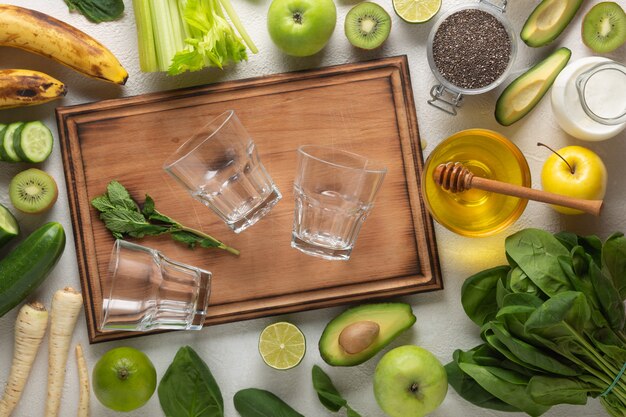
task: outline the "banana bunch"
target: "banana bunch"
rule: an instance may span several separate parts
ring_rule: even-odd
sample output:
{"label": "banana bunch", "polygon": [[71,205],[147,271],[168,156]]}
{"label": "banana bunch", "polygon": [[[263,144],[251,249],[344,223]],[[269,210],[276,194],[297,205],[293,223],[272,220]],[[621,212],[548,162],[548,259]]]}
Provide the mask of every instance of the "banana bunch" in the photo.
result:
{"label": "banana bunch", "polygon": [[56,79],[44,73],[36,71],[21,69],[0,69],[0,110],[14,107],[41,104],[56,99],[65,95],[67,91],[65,85]]}
{"label": "banana bunch", "polygon": [[[127,81],[128,74],[114,55],[104,46],[88,35],[72,26],[40,12],[12,5],[0,4],[0,46],[16,47],[48,57],[88,76],[122,85]],[[3,98],[2,89],[3,83],[0,79],[0,106]]]}

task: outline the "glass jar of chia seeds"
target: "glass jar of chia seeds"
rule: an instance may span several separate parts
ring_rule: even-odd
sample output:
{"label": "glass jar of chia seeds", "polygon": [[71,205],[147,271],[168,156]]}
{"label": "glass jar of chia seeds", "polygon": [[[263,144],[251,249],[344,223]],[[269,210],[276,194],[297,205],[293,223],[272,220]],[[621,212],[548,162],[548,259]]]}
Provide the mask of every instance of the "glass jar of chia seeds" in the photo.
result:
{"label": "glass jar of chia seeds", "polygon": [[441,15],[435,23],[429,35],[427,53],[429,65],[438,82],[430,91],[431,98],[428,103],[450,114],[455,115],[463,100],[463,95],[475,95],[484,93],[495,88],[505,80],[513,66],[517,50],[517,38],[509,22],[504,16],[507,1],[501,0],[497,4],[489,0],[479,0],[478,2],[454,8]]}

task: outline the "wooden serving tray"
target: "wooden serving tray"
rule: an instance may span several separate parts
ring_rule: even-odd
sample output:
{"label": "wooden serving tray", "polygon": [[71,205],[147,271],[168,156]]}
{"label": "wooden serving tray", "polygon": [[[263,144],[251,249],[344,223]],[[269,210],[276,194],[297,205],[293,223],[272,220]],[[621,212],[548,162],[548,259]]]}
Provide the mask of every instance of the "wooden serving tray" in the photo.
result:
{"label": "wooden serving tray", "polygon": [[[159,250],[172,259],[213,271],[212,290],[206,324],[215,324],[432,290],[443,289],[432,221],[421,199],[420,184],[423,162],[406,56],[373,61],[223,83],[99,102],[57,109],[57,118],[88,328],[91,343],[131,337],[137,333],[98,331],[102,299],[100,280],[106,272],[114,240],[90,205],[91,199],[103,193],[109,181],[118,180],[141,202],[146,192],[154,198],[158,210],[183,223],[213,235],[241,251],[239,258],[216,249],[190,249],[166,236],[144,238],[139,243]],[[372,213],[363,226],[351,259],[346,262],[324,260],[305,255],[290,247],[294,205],[292,193],[297,147],[303,144],[327,145],[351,151],[387,164],[388,172]],[[167,156],[210,119],[229,109],[234,110],[255,141],[264,164],[283,195],[283,200],[263,219],[240,235],[234,234],[205,206],[192,198],[160,168]]]}

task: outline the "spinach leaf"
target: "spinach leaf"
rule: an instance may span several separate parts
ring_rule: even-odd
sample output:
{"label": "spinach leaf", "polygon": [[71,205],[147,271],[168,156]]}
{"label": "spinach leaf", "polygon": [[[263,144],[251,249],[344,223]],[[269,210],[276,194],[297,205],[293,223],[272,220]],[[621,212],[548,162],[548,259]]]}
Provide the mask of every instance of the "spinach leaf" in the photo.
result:
{"label": "spinach leaf", "polygon": [[[526,391],[527,383],[514,383],[504,379],[491,372],[495,369],[470,363],[460,362],[459,366],[462,371],[467,374],[486,390],[493,395],[503,401],[534,417],[539,416],[547,411],[549,407],[536,403],[529,395]],[[517,382],[523,381],[525,377],[512,373],[506,373],[507,379],[514,380]],[[499,370],[500,375],[504,376],[501,370]]]}
{"label": "spinach leaf", "polygon": [[622,300],[619,293],[615,287],[612,280],[602,272],[596,264],[592,263],[590,266],[590,276],[593,287],[600,303],[600,305],[605,317],[608,321],[612,330],[622,330],[626,321],[626,314]]}
{"label": "spinach leaf", "polygon": [[563,363],[550,354],[536,347],[514,337],[499,323],[492,323],[491,327],[496,337],[508,348],[511,353],[524,362],[549,373],[566,376],[577,376],[580,372],[568,364]]}
{"label": "spinach leaf", "polygon": [[528,391],[532,399],[537,403],[549,406],[565,403],[566,404],[585,405],[587,401],[588,391],[597,392],[598,388],[577,378],[560,378],[544,376],[533,376],[529,382],[528,387]]}
{"label": "spinach leaf", "polygon": [[271,392],[254,388],[248,388],[240,391],[236,393],[233,399],[235,408],[242,417],[305,417],[296,411]]}
{"label": "spinach leaf", "polygon": [[123,0],[65,0],[65,2],[70,10],[70,11],[77,10],[91,21],[97,23],[108,21],[112,21],[120,18],[124,11],[124,5]]}
{"label": "spinach leaf", "polygon": [[582,333],[591,315],[590,309],[585,297],[582,293],[574,291],[566,291],[555,296],[543,303],[527,320],[525,326],[527,332],[539,335],[545,339],[558,340],[562,338],[566,339],[571,338],[574,332]]}
{"label": "spinach leaf", "polygon": [[472,378],[467,374],[462,371],[457,362],[458,354],[456,351],[453,357],[457,358],[444,366],[450,386],[463,398],[469,402],[480,407],[501,411],[510,412],[519,412],[521,410],[499,399],[486,390]]}
{"label": "spinach leaf", "polygon": [[602,250],[603,269],[607,269],[623,301],[626,300],[626,239],[622,233],[616,233],[608,238],[604,244]]}
{"label": "spinach leaf", "polygon": [[462,305],[468,317],[479,326],[481,326],[495,317],[498,308],[496,296],[497,286],[498,281],[505,279],[511,267],[505,265],[485,270],[470,277],[463,283],[461,299]]}
{"label": "spinach leaf", "polygon": [[331,411],[335,412],[339,411],[342,407],[346,408],[349,417],[362,417],[348,405],[346,400],[341,395],[332,382],[329,376],[318,366],[314,365],[312,372],[313,385],[320,401],[325,407]]}
{"label": "spinach leaf", "polygon": [[186,346],[179,349],[174,359],[161,380],[158,387],[158,395],[161,407],[166,416],[171,417],[224,417],[223,401],[220,389],[206,364],[191,347]]}
{"label": "spinach leaf", "polygon": [[505,243],[505,249],[507,253],[523,271],[543,292],[552,297],[563,291],[573,290],[572,285],[564,274],[558,261],[559,256],[570,256],[568,249],[561,244],[551,233],[536,229],[525,229],[506,238]]}

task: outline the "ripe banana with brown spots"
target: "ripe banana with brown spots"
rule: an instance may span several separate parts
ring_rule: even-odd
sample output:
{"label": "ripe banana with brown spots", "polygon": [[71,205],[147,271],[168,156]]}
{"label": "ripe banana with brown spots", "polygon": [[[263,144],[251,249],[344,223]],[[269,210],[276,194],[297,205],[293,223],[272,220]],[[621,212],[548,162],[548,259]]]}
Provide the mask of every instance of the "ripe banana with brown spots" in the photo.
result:
{"label": "ripe banana with brown spots", "polygon": [[129,75],[117,59],[107,48],[85,33],[70,25],[38,11],[11,5],[0,4],[0,46],[16,47],[48,57],[72,68],[88,76],[124,85]]}
{"label": "ripe banana with brown spots", "polygon": [[56,99],[65,95],[67,91],[65,85],[56,79],[44,73],[36,71],[21,69],[0,69],[0,110],[15,107],[41,104]]}

